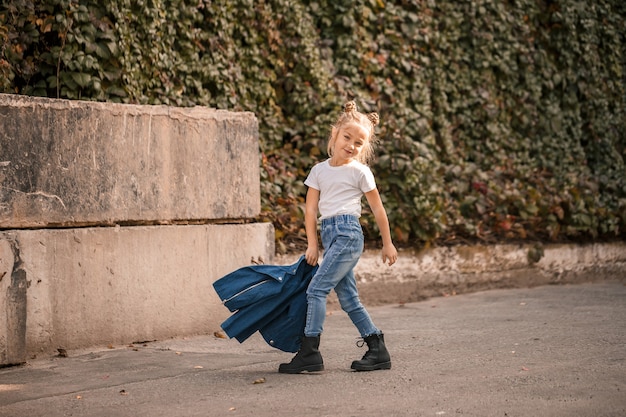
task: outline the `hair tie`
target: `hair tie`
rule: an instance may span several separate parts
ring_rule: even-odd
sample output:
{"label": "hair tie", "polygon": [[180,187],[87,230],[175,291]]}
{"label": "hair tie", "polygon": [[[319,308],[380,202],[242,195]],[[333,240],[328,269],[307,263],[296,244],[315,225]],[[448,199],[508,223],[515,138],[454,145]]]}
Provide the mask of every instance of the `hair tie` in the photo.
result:
{"label": "hair tie", "polygon": [[344,112],[347,113],[352,113],[357,111],[357,106],[355,102],[354,101],[350,101],[344,104]]}
{"label": "hair tie", "polygon": [[378,113],[369,113],[367,116],[373,126],[377,126],[379,123],[379,117]]}

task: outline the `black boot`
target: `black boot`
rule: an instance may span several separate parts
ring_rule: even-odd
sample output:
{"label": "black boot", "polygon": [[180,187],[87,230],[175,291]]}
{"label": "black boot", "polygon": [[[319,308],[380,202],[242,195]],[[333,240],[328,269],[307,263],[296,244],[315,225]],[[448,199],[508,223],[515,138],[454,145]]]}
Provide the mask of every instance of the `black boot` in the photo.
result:
{"label": "black boot", "polygon": [[352,363],[351,368],[358,371],[370,371],[382,369],[391,369],[391,362],[389,353],[386,348],[384,341],[384,334],[374,334],[367,336],[363,339],[368,346],[368,350],[361,360],[355,361]]}
{"label": "black boot", "polygon": [[310,372],[321,371],[324,369],[323,360],[319,351],[320,337],[321,336],[309,337],[304,336],[302,340],[301,348],[291,361],[290,363],[284,363],[279,365],[279,373],[296,374],[300,373],[304,371]]}

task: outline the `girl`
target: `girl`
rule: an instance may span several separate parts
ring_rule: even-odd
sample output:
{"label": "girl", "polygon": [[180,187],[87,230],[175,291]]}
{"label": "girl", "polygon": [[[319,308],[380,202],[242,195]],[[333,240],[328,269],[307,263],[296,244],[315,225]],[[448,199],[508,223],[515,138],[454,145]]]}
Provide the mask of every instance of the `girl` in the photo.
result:
{"label": "girl", "polygon": [[366,115],[358,111],[354,100],[344,105],[344,111],[332,128],[327,150],[330,158],[314,166],[305,182],[308,187],[306,198],[305,223],[307,246],[305,257],[308,264],[317,265],[319,254],[317,234],[317,223],[318,207],[320,212],[322,244],[325,250],[322,263],[311,280],[307,290],[307,317],[301,348],[290,363],[281,364],[278,372],[295,374],[304,371],[310,372],[324,370],[323,360],[319,350],[320,337],[326,313],[326,299],[331,290],[335,289],[342,309],[347,313],[368,346],[368,350],[361,360],[353,361],[351,368],[360,371],[365,371],[391,368],[390,356],[385,346],[383,333],[375,326],[359,298],[353,269],[356,265],[363,250],[364,241],[359,219],[361,212],[361,199],[364,193],[375,218],[383,241],[382,261],[390,266],[397,261],[397,251],[392,242],[387,215],[378,192],[373,174],[367,164],[373,156],[374,129],[378,122],[378,115],[374,113]]}

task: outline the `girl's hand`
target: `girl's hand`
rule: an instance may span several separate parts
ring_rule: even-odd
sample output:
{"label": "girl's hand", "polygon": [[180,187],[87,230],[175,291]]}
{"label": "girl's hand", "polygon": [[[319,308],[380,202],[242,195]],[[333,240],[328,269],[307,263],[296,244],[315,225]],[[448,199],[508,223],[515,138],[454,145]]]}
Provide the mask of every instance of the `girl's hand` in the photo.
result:
{"label": "girl's hand", "polygon": [[385,264],[388,260],[388,265],[391,266],[397,261],[398,255],[397,251],[394,245],[390,244],[391,245],[384,245],[382,249],[382,260]]}
{"label": "girl's hand", "polygon": [[319,252],[319,248],[315,247],[308,246],[305,253],[305,258],[306,260],[309,265],[314,266],[318,264]]}

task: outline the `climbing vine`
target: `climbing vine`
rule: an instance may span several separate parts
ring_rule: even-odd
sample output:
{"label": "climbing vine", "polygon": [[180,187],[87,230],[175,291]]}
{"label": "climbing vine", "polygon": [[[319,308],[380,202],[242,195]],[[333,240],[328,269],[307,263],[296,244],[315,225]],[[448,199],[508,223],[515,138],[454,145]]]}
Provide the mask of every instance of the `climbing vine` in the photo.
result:
{"label": "climbing vine", "polygon": [[[475,0],[471,1],[397,0],[299,0],[113,0],[107,3],[90,0],[16,0],[0,5],[0,92],[72,99],[180,106],[198,105],[256,113],[260,126],[262,207],[261,220],[274,222],[280,249],[303,241],[304,180],[312,164],[324,157],[328,130],[344,100],[354,98],[362,109],[381,113],[378,158],[373,167],[392,226],[395,241],[417,245],[468,240],[568,240],[624,238],[626,227],[626,113],[626,7],[621,0]],[[372,216],[366,209],[362,221],[368,238],[378,237]]]}

